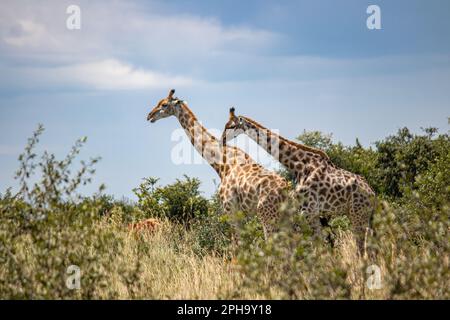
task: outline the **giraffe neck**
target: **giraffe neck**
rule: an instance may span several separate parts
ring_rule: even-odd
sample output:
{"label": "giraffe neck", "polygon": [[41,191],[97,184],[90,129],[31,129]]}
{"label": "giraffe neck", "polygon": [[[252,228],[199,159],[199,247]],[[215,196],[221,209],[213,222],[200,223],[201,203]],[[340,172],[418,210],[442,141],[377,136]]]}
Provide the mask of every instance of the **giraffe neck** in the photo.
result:
{"label": "giraffe neck", "polygon": [[218,174],[221,178],[228,172],[232,165],[242,161],[249,162],[250,160],[249,156],[241,150],[237,148],[233,148],[224,146],[222,147],[218,139],[209,132],[197,119],[194,114],[185,103],[182,103],[175,113],[175,114],[194,147],[202,156],[207,162]]}
{"label": "giraffe neck", "polygon": [[251,119],[245,117],[241,117],[245,122],[246,128],[245,133],[253,140],[270,154],[282,164],[291,172],[295,174],[297,178],[309,170],[308,165],[314,162],[319,158],[329,159],[328,155],[324,152],[320,150],[291,141],[270,130]]}

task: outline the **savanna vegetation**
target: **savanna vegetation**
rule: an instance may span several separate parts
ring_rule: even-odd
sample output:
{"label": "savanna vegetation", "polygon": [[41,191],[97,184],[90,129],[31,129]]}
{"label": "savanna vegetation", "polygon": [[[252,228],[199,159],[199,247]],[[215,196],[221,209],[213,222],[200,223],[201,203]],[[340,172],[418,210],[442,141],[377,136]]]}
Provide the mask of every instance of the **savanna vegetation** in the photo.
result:
{"label": "savanna vegetation", "polygon": [[[267,241],[263,240],[262,231],[256,219],[239,212],[233,218],[222,215],[217,197],[205,198],[199,190],[200,180],[185,176],[167,186],[160,185],[157,178],[146,178],[133,190],[138,201],[119,200],[105,194],[103,185],[91,196],[81,195],[80,188],[92,181],[98,158],[79,162],[75,160],[86,139],[79,139],[65,158],[59,159],[46,152],[38,156],[35,151],[43,130],[41,125],[31,138],[19,160],[19,168],[16,174],[19,187],[16,191],[4,190],[0,197],[0,297],[18,299],[74,299],[78,298],[187,299],[234,299],[446,299],[450,298],[449,246],[450,242],[450,136],[431,127],[416,135],[405,128],[377,143],[371,148],[365,148],[357,140],[353,147],[333,142],[331,135],[318,132],[304,132],[297,138],[300,142],[326,150],[335,164],[365,177],[377,192],[380,200],[373,222],[374,233],[367,236],[368,255],[359,255],[346,218],[334,218],[325,230],[332,242],[318,242],[302,217],[297,215],[291,205],[286,204],[283,209],[282,228]],[[127,228],[129,223],[157,217],[161,223],[154,232],[134,232]],[[230,218],[240,220],[238,246],[231,242]],[[69,266],[76,266],[80,272],[79,289],[67,285],[73,274]]]}

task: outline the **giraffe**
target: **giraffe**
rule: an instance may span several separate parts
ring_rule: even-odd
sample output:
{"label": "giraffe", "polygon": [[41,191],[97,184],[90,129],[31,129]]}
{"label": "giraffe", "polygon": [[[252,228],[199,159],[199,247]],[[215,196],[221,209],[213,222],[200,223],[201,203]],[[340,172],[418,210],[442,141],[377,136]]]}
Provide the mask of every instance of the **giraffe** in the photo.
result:
{"label": "giraffe", "polygon": [[300,210],[305,216],[313,229],[316,236],[321,237],[321,226],[320,217],[328,218],[339,215],[346,214],[350,220],[360,253],[364,251],[365,239],[366,232],[370,226],[370,222],[375,205],[375,193],[363,177],[340,168],[333,164],[327,154],[321,150],[291,141],[279,135],[264,127],[255,121],[247,117],[235,115],[235,109],[231,108],[229,117],[222,135],[222,139],[227,142],[241,134],[246,134],[280,162],[294,177],[296,181],[295,194],[301,202]]}
{"label": "giraffe", "polygon": [[160,119],[175,115],[194,147],[219,176],[221,181],[219,189],[219,195],[224,213],[230,215],[237,211],[242,211],[248,214],[256,214],[262,224],[265,238],[276,228],[276,222],[280,214],[280,206],[287,198],[289,184],[284,178],[272,171],[266,169],[257,163],[246,153],[239,148],[222,145],[216,137],[209,133],[207,129],[201,125],[185,101],[172,97],[176,90],[172,89],[167,97],[159,101],[147,116],[147,120],[153,123]]}
{"label": "giraffe", "polygon": [[127,229],[131,232],[140,233],[138,232],[143,232],[154,233],[161,226],[161,222],[157,219],[153,218],[149,218],[138,222],[129,224]]}

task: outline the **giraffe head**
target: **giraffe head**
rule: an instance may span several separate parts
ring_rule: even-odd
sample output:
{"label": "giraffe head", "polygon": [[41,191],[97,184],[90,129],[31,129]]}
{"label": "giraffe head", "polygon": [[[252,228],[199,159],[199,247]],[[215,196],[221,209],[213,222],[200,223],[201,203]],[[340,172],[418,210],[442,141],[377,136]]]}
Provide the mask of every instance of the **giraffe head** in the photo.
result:
{"label": "giraffe head", "polygon": [[248,129],[246,121],[242,117],[238,116],[235,115],[235,109],[233,106],[230,110],[229,119],[225,125],[224,132],[223,130],[222,137],[222,141],[224,145],[229,141],[243,133]]}
{"label": "giraffe head", "polygon": [[153,123],[160,119],[162,119],[174,115],[176,111],[180,106],[183,102],[183,101],[173,97],[175,90],[171,89],[167,97],[159,101],[157,105],[156,105],[147,116],[147,120]]}

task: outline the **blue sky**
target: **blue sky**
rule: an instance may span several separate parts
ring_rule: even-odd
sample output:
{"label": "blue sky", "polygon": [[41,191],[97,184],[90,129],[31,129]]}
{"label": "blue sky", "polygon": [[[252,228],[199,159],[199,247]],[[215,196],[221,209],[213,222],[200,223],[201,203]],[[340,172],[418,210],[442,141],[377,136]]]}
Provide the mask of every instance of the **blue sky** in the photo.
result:
{"label": "blue sky", "polygon": [[[357,0],[335,1],[181,1],[2,1],[0,13],[0,190],[14,185],[13,174],[17,166],[17,157],[38,122],[47,127],[39,148],[63,156],[76,138],[89,136],[81,157],[102,156],[94,183],[106,183],[108,194],[133,198],[131,190],[146,176],[160,177],[163,184],[172,182],[184,174],[200,178],[206,196],[214,191],[218,178],[207,164],[174,164],[170,155],[178,142],[170,139],[180,124],[173,118],[150,125],[145,120],[151,107],[173,87],[177,89],[177,95],[186,100],[193,111],[206,127],[221,131],[226,120],[229,106],[236,106],[238,113],[248,116],[292,139],[304,130],[319,130],[332,134],[335,140],[352,145],[357,137],[366,147],[405,126],[417,132],[423,127],[432,126],[448,131],[447,118],[450,114],[450,1],[371,1]],[[81,30],[66,29],[66,7],[73,3],[81,8]],[[366,9],[371,3],[381,7],[381,30],[368,30]],[[255,153],[256,147],[241,137],[238,146],[250,145]],[[276,165],[263,156],[259,161],[271,167]]]}

